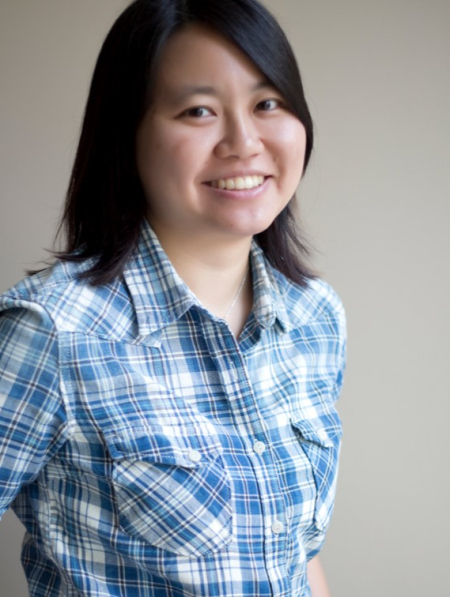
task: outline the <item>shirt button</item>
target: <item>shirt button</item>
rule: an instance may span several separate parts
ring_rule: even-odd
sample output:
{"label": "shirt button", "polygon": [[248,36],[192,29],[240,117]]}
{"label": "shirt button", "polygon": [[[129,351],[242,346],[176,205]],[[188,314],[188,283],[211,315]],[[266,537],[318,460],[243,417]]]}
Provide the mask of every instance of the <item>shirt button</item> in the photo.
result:
{"label": "shirt button", "polygon": [[284,524],[280,521],[277,520],[273,523],[272,528],[273,533],[278,534],[284,531]]}
{"label": "shirt button", "polygon": [[259,441],[256,441],[253,446],[254,451],[259,455],[263,454],[266,448],[266,446],[263,442]]}
{"label": "shirt button", "polygon": [[193,449],[189,451],[188,456],[189,460],[192,462],[197,463],[201,461],[202,457],[200,452],[196,450]]}

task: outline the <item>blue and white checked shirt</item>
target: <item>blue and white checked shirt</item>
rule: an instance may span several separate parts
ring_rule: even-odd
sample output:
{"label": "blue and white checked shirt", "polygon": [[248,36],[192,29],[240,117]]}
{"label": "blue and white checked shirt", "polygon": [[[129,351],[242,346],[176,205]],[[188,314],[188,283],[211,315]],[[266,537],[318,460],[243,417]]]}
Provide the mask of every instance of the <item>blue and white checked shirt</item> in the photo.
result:
{"label": "blue and white checked shirt", "polygon": [[313,280],[305,291],[269,266],[259,248],[252,246],[251,263],[254,288],[254,309],[240,338],[236,340],[225,322],[209,314],[177,275],[148,225],[144,226],[139,249],[119,281],[96,289],[75,276],[86,264],[58,264],[46,272],[27,279],[0,298],[0,515],[11,505],[26,527],[22,558],[32,597],[171,597],[310,596],[305,563],[320,550],[333,508],[341,426],[334,404],[340,390],[345,359],[345,323],[342,305],[328,284]]}

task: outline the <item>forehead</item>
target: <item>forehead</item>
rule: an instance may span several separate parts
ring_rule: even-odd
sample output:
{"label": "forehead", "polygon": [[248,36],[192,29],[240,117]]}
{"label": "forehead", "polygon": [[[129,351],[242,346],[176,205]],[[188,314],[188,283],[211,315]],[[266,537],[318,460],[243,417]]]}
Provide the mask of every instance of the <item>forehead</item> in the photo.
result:
{"label": "forehead", "polygon": [[197,89],[209,93],[215,89],[229,85],[247,85],[252,88],[258,86],[269,86],[267,79],[245,53],[232,42],[221,34],[214,30],[201,25],[194,24],[186,27],[171,36],[162,51],[158,62],[154,84],[154,93],[178,93],[183,89],[187,92]]}

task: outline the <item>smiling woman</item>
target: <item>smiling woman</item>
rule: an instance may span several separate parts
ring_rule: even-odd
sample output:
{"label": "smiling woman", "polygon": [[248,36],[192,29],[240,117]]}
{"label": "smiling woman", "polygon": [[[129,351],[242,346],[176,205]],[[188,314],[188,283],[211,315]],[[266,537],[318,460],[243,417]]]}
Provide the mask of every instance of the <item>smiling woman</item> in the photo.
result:
{"label": "smiling woman", "polygon": [[314,277],[304,262],[305,250],[293,216],[295,193],[313,148],[312,124],[292,50],[275,20],[257,0],[136,0],[119,17],[105,40],[95,69],[62,223],[67,243],[51,267],[28,278],[0,297],[0,515],[11,505],[28,529],[22,552],[31,595],[169,595],[326,597],[328,593],[317,558],[333,511],[341,426],[335,406],[342,384],[345,364],[345,316],[334,290]]}
{"label": "smiling woman", "polygon": [[[197,25],[191,25],[172,35],[160,57],[154,83],[151,103],[138,129],[137,140],[137,166],[147,202],[147,217],[166,252],[186,281],[190,274],[183,269],[185,251],[204,256],[205,252],[220,260],[228,254],[231,240],[235,251],[240,250],[245,264],[253,237],[267,229],[292,199],[302,175],[306,144],[305,128],[300,121],[287,107],[280,93],[242,51],[215,30]],[[229,297],[224,289],[213,296],[209,286],[203,290],[203,301],[217,316],[224,312]],[[213,266],[218,271],[228,264],[217,261]],[[246,313],[237,330],[245,323]],[[202,289],[198,286],[196,293],[202,294]]]}

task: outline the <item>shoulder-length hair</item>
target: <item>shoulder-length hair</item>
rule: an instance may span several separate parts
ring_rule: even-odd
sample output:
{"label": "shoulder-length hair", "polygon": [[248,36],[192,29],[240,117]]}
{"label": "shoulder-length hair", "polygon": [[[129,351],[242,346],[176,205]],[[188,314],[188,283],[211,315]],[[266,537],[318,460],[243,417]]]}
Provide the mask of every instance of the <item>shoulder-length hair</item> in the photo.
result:
{"label": "shoulder-length hair", "polygon": [[[146,212],[146,201],[136,166],[136,136],[139,125],[149,105],[159,56],[170,36],[186,25],[197,23],[213,28],[229,39],[244,52],[282,95],[288,107],[305,127],[307,140],[304,169],[308,163],[313,145],[313,125],[305,98],[300,74],[291,46],[275,18],[256,0],[135,0],[117,19],[103,43],[95,68],[85,111],[81,134],[69,185],[59,232],[65,231],[65,248],[55,255],[68,262],[94,258],[94,265],[81,275],[95,285],[106,284],[121,275],[127,262],[137,246],[142,222]],[[307,248],[300,238],[295,218],[295,207],[292,199],[270,226],[255,237],[271,264],[293,281],[303,286],[314,276],[306,264]]]}

